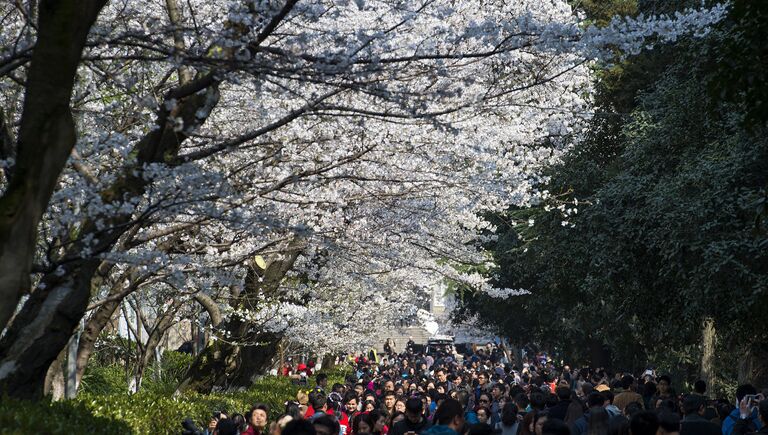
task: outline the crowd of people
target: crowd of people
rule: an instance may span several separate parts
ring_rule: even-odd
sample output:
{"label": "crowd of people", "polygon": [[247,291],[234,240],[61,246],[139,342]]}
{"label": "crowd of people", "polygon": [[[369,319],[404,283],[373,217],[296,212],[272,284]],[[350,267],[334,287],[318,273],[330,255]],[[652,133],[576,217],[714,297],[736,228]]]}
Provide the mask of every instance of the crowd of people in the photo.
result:
{"label": "crowd of people", "polygon": [[638,374],[586,368],[575,369],[567,365],[559,366],[542,354],[512,362],[506,354],[490,344],[461,358],[448,348],[443,352],[427,354],[415,352],[411,345],[401,354],[390,352],[375,361],[362,355],[351,361],[355,371],[342,383],[328,384],[327,376],[322,373],[315,375],[315,386],[309,392],[301,391],[285,403],[284,413],[272,422],[268,422],[269,409],[264,404],[256,404],[244,415],[215,414],[204,434],[209,435],[462,435],[718,435],[736,435],[768,432],[768,391],[759,391],[752,385],[739,385],[733,399],[708,398],[706,382],[698,380],[691,391],[681,395],[674,391],[671,377],[648,369]]}

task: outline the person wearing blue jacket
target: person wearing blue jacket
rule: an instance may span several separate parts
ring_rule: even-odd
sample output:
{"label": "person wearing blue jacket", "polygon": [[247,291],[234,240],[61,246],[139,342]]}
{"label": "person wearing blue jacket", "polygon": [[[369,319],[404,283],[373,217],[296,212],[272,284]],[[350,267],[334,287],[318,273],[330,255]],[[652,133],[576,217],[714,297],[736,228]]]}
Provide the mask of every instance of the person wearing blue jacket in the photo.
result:
{"label": "person wearing blue jacket", "polygon": [[457,400],[449,398],[443,401],[437,409],[433,421],[434,425],[425,431],[422,435],[458,435],[465,422],[464,415],[464,411],[462,406]]}
{"label": "person wearing blue jacket", "polygon": [[740,427],[751,424],[756,431],[761,429],[762,425],[759,418],[757,408],[749,410],[743,402],[745,396],[757,394],[755,387],[750,384],[745,384],[738,387],[736,391],[737,403],[737,408],[732,411],[722,422],[722,435],[735,435],[734,428],[738,422]]}

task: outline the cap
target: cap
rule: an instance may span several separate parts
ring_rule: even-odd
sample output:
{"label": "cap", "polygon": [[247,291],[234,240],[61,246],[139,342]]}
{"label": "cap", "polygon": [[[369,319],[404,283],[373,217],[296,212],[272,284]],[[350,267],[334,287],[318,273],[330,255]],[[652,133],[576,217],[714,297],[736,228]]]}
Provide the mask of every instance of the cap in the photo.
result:
{"label": "cap", "polygon": [[609,391],[610,389],[610,387],[604,384],[600,384],[594,388],[597,392],[602,392]]}

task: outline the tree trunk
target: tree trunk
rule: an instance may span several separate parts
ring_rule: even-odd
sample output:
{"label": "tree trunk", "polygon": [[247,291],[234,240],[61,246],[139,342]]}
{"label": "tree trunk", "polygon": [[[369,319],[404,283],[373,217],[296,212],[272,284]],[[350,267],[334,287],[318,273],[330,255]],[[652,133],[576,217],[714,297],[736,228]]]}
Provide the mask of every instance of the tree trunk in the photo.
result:
{"label": "tree trunk", "polygon": [[593,338],[589,338],[588,341],[589,345],[590,353],[591,366],[596,368],[599,367],[608,369],[611,368],[611,358],[610,351],[602,342],[598,340]]}
{"label": "tree trunk", "polygon": [[[271,363],[283,334],[250,332],[252,325],[237,317],[233,317],[223,323],[222,329],[226,332],[227,342],[216,340],[213,344],[206,347],[191,366],[176,393],[192,390],[207,394],[215,389],[231,389],[251,386],[254,376],[262,373],[265,367]],[[298,238],[294,238],[288,245],[286,252],[262,269],[254,263],[249,269],[246,279],[245,287],[237,299],[240,307],[257,306],[258,295],[279,298],[279,286],[285,276],[292,267],[303,247]],[[241,346],[236,343],[259,343],[252,346]]]}
{"label": "tree trunk", "polygon": [[[75,128],[70,108],[70,101],[77,69],[89,30],[107,0],[50,0],[40,2],[37,38],[27,74],[24,101],[16,149],[16,161],[8,188],[0,199],[0,301],[0,329],[6,327],[23,294],[29,291],[31,263],[35,253],[38,225],[76,140]],[[4,366],[0,373],[0,384],[13,372]]]}
{"label": "tree trunk", "polygon": [[66,362],[67,354],[67,350],[63,349],[60,353],[56,360],[51,364],[47,372],[44,390],[44,395],[51,397],[52,400],[57,401],[63,399],[65,396],[65,374],[64,366]]}
{"label": "tree trunk", "polygon": [[716,338],[716,332],[713,318],[706,318],[703,323],[702,334],[702,349],[700,373],[699,374],[700,378],[705,381],[708,387],[711,388],[715,381],[715,371],[714,366],[715,360]]}
{"label": "tree trunk", "polygon": [[[0,341],[0,391],[17,398],[38,398],[42,397],[45,375],[49,365],[66,345],[73,331],[84,315],[91,293],[92,279],[101,262],[98,258],[80,258],[80,253],[86,248],[96,253],[109,251],[126,231],[133,216],[119,215],[101,215],[85,221],[81,230],[82,237],[72,244],[65,257],[70,261],[63,262],[59,267],[64,273],[47,273],[41,280],[42,285],[31,295]],[[144,163],[162,161],[178,152],[179,143],[185,138],[181,132],[174,132],[168,120],[172,113],[163,112],[158,122],[161,128],[151,132],[137,144],[138,160],[136,168],[126,168],[124,176],[120,178],[108,189],[101,194],[105,203],[122,202],[124,198],[141,196],[149,182],[143,178],[139,169]],[[213,101],[217,101],[218,91],[214,82],[208,93],[215,95],[194,94],[179,103],[173,113],[183,118],[186,125],[197,125],[203,121],[195,117],[195,112]],[[91,244],[85,242],[87,234],[98,235],[98,242]],[[100,219],[110,227],[100,231],[95,223]],[[192,92],[186,88],[183,92]]]}
{"label": "tree trunk", "polygon": [[137,362],[134,366],[133,379],[135,383],[135,392],[137,392],[140,388],[146,369],[152,361],[155,356],[155,351],[168,329],[173,326],[173,320],[176,313],[185,300],[179,298],[156,320],[155,324],[148,333],[146,344],[143,347]]}
{"label": "tree trunk", "polygon": [[760,345],[753,343],[745,353],[739,364],[738,380],[739,384],[744,384],[749,383],[759,388],[768,385],[768,347],[764,343]]}
{"label": "tree trunk", "polygon": [[76,360],[76,371],[77,383],[79,384],[83,375],[88,361],[95,347],[96,342],[102,331],[110,322],[115,312],[122,302],[123,298],[115,297],[137,288],[142,281],[132,280],[130,284],[126,284],[127,277],[121,276],[112,287],[107,296],[107,301],[100,305],[86,323],[79,343]]}

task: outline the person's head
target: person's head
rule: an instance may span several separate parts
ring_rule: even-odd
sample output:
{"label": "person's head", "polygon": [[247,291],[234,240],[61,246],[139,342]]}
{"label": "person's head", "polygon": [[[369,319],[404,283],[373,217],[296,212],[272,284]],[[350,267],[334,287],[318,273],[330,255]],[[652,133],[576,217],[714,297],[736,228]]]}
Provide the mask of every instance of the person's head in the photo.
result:
{"label": "person's head", "polygon": [[462,407],[459,402],[453,399],[445,399],[437,409],[433,418],[436,424],[441,425],[445,425],[457,431],[464,425],[464,412]]}
{"label": "person's head", "polygon": [[364,403],[363,410],[365,412],[371,412],[375,410],[376,409],[376,405],[374,401],[370,400],[366,400]]}
{"label": "person's head", "polygon": [[491,402],[491,399],[489,394],[483,393],[479,395],[478,402],[478,406],[490,406]]}
{"label": "person's head", "polygon": [[516,404],[511,401],[506,403],[502,409],[501,416],[501,421],[504,426],[511,427],[517,420],[517,414],[518,410]]}
{"label": "person's head", "polygon": [[216,425],[215,432],[216,435],[238,435],[239,433],[238,428],[235,422],[227,418],[223,418],[218,421]]}
{"label": "person's head", "polygon": [[372,427],[372,432],[378,434],[383,431],[388,419],[389,415],[386,411],[378,410],[374,410],[368,414],[368,424]]}
{"label": "person's head", "polygon": [[557,396],[557,398],[561,401],[569,400],[571,396],[571,390],[567,387],[564,386],[560,386],[556,388],[555,392]]}
{"label": "person's head", "polygon": [[354,417],[352,424],[352,429],[354,434],[371,433],[372,429],[369,424],[367,418],[367,413],[360,413]]}
{"label": "person's head", "polygon": [[447,380],[447,375],[444,369],[438,369],[435,374],[436,379],[441,383],[445,383]]}
{"label": "person's head", "polygon": [[670,390],[671,383],[671,379],[668,375],[663,375],[658,378],[657,385],[657,387],[659,394],[668,394]]}
{"label": "person's head", "polygon": [[477,418],[479,423],[488,423],[490,419],[490,412],[488,408],[484,406],[481,406],[477,408],[476,412]]}
{"label": "person's head", "polygon": [[659,429],[658,427],[657,433],[660,435],[679,435],[680,429],[680,419],[678,414],[672,412],[664,411],[658,413]]}
{"label": "person's head", "polygon": [[399,412],[404,414],[406,410],[405,400],[401,398],[401,399],[396,400],[394,408],[396,412]]}
{"label": "person's head", "polygon": [[658,415],[651,411],[640,411],[630,418],[630,430],[632,435],[656,435],[659,425]]}
{"label": "person's head", "polygon": [[704,380],[698,379],[694,384],[694,392],[698,394],[703,395],[705,394],[707,389],[706,383]]}
{"label": "person's head", "polygon": [[622,411],[625,416],[629,419],[630,419],[636,414],[643,410],[643,408],[641,404],[637,402],[631,402],[626,405]]}
{"label": "person's head", "polygon": [[621,385],[624,390],[629,390],[627,391],[633,390],[634,384],[634,377],[630,375],[624,375],[621,379]]}
{"label": "person's head", "polygon": [[313,425],[309,421],[301,419],[294,419],[286,424],[282,431],[281,435],[316,435],[316,431]]}
{"label": "person's head", "polygon": [[300,409],[300,405],[298,402],[294,401],[289,401],[285,403],[285,415],[288,415],[294,418],[300,418],[301,414]]}
{"label": "person's head", "polygon": [[316,376],[316,384],[322,388],[324,389],[327,387],[328,379],[327,375],[325,373],[321,373]]}
{"label": "person's head", "polygon": [[530,404],[531,408],[538,410],[543,410],[545,406],[546,402],[546,398],[541,391],[535,391],[530,394]]}
{"label": "person's head", "polygon": [[383,402],[385,409],[389,410],[393,410],[395,406],[396,400],[395,394],[394,391],[386,391],[383,397]]}
{"label": "person's head", "polygon": [[690,394],[683,398],[683,412],[686,416],[693,415],[702,415],[705,407],[705,403],[703,397],[699,395],[695,394]]}
{"label": "person's head", "polygon": [[525,411],[529,405],[530,403],[529,399],[525,393],[518,393],[514,398],[514,402],[517,407],[519,412]]}
{"label": "person's head", "polygon": [[750,395],[757,394],[756,388],[750,384],[744,384],[737,387],[736,392],[736,396],[737,400],[736,407],[746,395]]}
{"label": "person's head", "polygon": [[346,411],[347,414],[350,415],[356,412],[357,412],[358,399],[356,394],[352,393],[353,394],[348,394],[345,398],[345,402],[344,404]]}
{"label": "person's head", "polygon": [[365,391],[365,387],[362,383],[358,383],[354,385],[354,390],[358,397],[362,396],[362,395]]}
{"label": "person's head", "polygon": [[315,411],[323,411],[327,409],[327,400],[324,394],[315,394],[310,401],[312,406]]}
{"label": "person's head", "polygon": [[236,413],[231,416],[231,419],[235,424],[237,428],[238,432],[243,432],[246,430],[247,422],[245,418],[242,414]]}
{"label": "person's head", "polygon": [[393,381],[392,380],[388,380],[384,382],[384,386],[383,389],[385,392],[393,392],[394,394],[395,389],[395,385]]}
{"label": "person's head", "polygon": [[316,418],[312,422],[314,427],[317,435],[335,435],[339,434],[340,430],[340,425],[337,419],[333,416],[327,414]]}
{"label": "person's head", "polygon": [[423,407],[423,403],[421,399],[417,398],[410,398],[406,401],[405,410],[406,418],[410,421],[415,424],[420,422],[422,418]]}
{"label": "person's head", "polygon": [[591,392],[587,398],[587,404],[588,408],[599,407],[603,407],[606,401],[605,397],[601,393],[595,392]]}
{"label": "person's head", "polygon": [[644,384],[643,385],[643,396],[647,397],[651,397],[655,395],[657,391],[656,383],[651,381]]}
{"label": "person's head", "polygon": [[478,375],[477,380],[478,378],[478,383],[480,386],[484,386],[487,384],[489,375],[485,372],[482,372]]}
{"label": "person's head", "polygon": [[249,424],[254,427],[262,431],[263,431],[266,426],[269,409],[267,405],[262,403],[258,403],[253,405],[250,411],[250,419]]}
{"label": "person's head", "polygon": [[494,384],[491,390],[491,394],[494,400],[498,401],[501,397],[503,394],[505,390],[503,384],[497,383],[495,384]]}
{"label": "person's head", "polygon": [[566,423],[561,420],[557,419],[547,419],[541,427],[541,435],[570,435],[571,433],[570,429]]}

